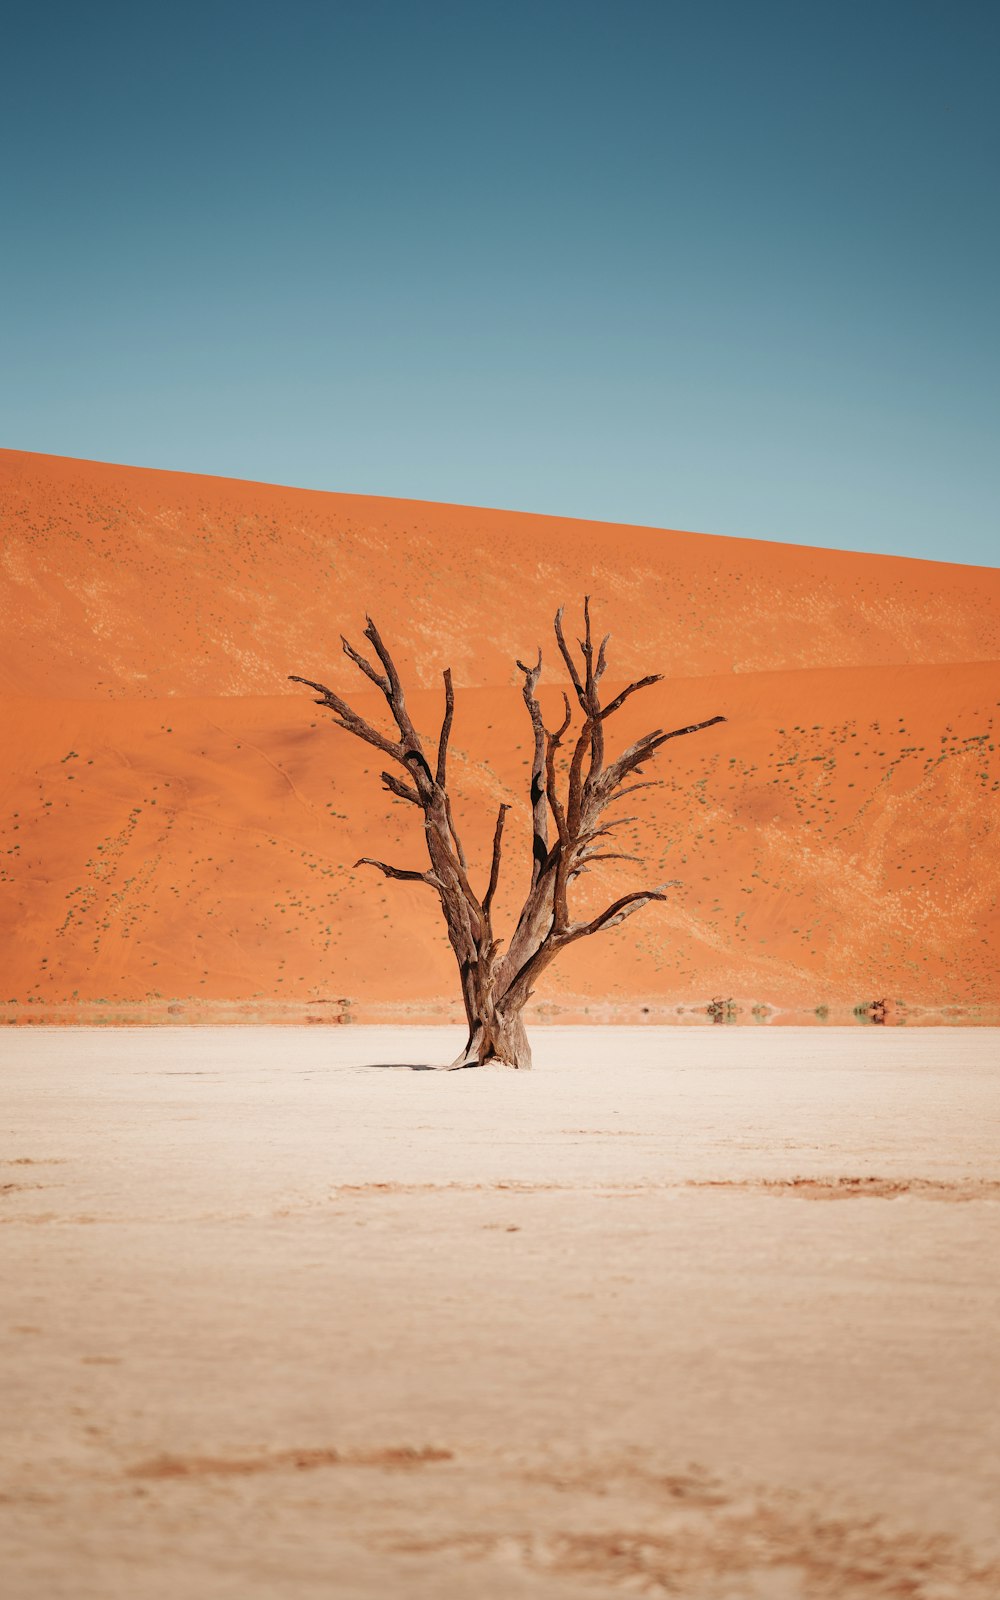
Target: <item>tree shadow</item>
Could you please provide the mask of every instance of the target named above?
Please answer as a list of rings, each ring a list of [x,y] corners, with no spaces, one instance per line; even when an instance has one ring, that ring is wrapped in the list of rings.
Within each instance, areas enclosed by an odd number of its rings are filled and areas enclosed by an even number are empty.
[[[405,1063],[394,1062],[390,1063],[362,1063],[357,1070],[365,1071],[370,1070],[379,1070],[403,1072],[439,1072],[453,1070],[448,1066],[443,1064],[417,1063]]]

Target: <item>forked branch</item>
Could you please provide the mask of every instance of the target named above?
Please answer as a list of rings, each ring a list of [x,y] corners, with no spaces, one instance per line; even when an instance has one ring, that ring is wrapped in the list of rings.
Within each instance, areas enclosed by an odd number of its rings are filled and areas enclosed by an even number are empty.
[[[334,691],[323,684],[292,674],[289,681],[300,683],[316,691],[318,698],[313,702],[332,710],[338,725],[396,760],[403,761],[403,751],[401,745],[389,739],[357,713]]]

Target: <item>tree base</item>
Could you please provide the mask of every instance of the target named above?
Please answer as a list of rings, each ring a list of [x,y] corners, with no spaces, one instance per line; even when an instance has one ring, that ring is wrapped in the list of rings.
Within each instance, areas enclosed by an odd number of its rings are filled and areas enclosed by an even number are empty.
[[[472,1028],[465,1048],[452,1065],[453,1069],[477,1067],[492,1064],[523,1070],[531,1069],[532,1061],[531,1049],[521,1018],[518,1016],[509,1020],[493,1019],[490,1023],[478,1022]]]

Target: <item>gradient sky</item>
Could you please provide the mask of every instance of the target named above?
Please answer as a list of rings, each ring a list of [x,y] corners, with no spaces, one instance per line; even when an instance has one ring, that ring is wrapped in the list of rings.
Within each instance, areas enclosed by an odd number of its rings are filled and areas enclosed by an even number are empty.
[[[10,447],[332,489],[505,507],[988,564],[1000,562],[1000,208],[1000,4],[941,0],[719,0],[444,4],[433,1],[46,4],[21,2],[5,12],[0,267],[0,442]]]

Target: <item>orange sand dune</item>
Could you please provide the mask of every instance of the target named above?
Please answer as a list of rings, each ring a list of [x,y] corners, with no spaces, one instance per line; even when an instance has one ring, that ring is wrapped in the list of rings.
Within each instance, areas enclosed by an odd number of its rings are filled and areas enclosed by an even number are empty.
[[[461,684],[514,683],[513,656],[550,637],[553,609],[590,588],[602,622],[615,633],[614,665],[625,679],[655,668],[678,677],[822,667],[999,659],[1000,655],[1000,573],[966,567],[453,506],[322,493],[0,451],[0,514],[4,531],[4,589],[20,625],[0,654],[0,684],[11,693],[80,697],[285,694],[287,673],[313,663],[349,683],[354,669],[337,663],[336,640],[369,607],[396,646],[413,682],[431,687],[448,664]]]
[[[482,877],[497,801],[520,801],[504,867],[507,914],[524,884],[528,727],[512,659],[549,640],[553,605],[591,591],[600,624],[613,631],[612,672],[621,680],[657,668],[671,679],[623,711],[618,737],[723,711],[729,723],[666,748],[659,761],[666,786],[639,795],[630,849],[648,856],[645,881],[683,880],[670,900],[603,940],[585,941],[548,975],[538,1003],[630,1016],[732,996],[744,1007],[856,1006],[884,996],[907,1007],[989,1007],[999,1001],[996,822],[1000,769],[995,750],[1000,688],[1000,573],[981,569],[453,507],[327,494],[0,452],[4,634],[0,655],[5,762],[0,799],[0,871],[7,1002],[343,1000],[361,1014],[454,1003],[454,972],[430,893],[351,866],[364,853],[420,866],[421,840],[410,809],[379,792],[376,756],[335,730],[286,677],[300,671],[355,690],[355,672],[338,654],[340,628],[357,634],[366,607],[398,650],[418,721],[432,735],[440,720],[439,668],[452,664],[459,689],[454,771],[459,814]],[[597,905],[641,870],[617,867],[585,880],[579,903]]]

